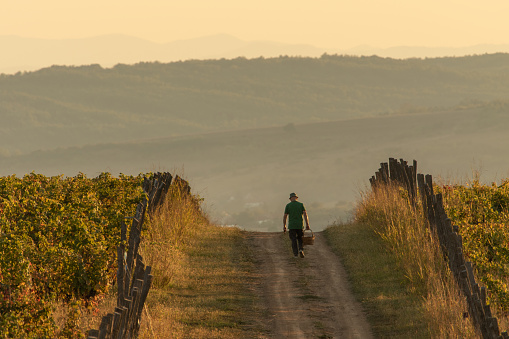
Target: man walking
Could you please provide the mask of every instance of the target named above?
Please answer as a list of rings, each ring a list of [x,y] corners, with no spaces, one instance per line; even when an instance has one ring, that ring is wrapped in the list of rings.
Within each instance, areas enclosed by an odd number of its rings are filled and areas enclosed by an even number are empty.
[[[284,213],[283,222],[283,231],[286,232],[287,228],[287,218],[288,222],[289,236],[291,240],[293,253],[296,258],[300,255],[301,258],[304,258],[303,245],[302,241],[303,233],[303,217],[306,223],[306,230],[310,229],[309,225],[309,221],[307,213],[303,203],[297,201],[298,197],[295,193],[291,193],[289,199],[292,201],[286,205]]]

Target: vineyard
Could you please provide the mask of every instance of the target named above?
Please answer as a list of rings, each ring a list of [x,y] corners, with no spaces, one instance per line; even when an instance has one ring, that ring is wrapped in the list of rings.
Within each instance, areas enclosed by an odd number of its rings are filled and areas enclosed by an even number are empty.
[[[434,184],[431,175],[418,174],[416,160],[411,167],[402,159],[389,158],[389,163],[382,163],[380,168],[370,180],[373,191],[364,197],[357,212],[357,220],[369,222],[386,241],[399,258],[409,280],[419,292],[424,301],[424,307],[431,320],[430,330],[438,336],[455,337],[461,332],[463,337],[481,336],[485,338],[509,338],[507,331],[499,332],[508,327],[509,305],[509,229],[507,225],[509,214],[509,181],[505,180],[500,184],[483,185],[477,177],[465,185]],[[470,320],[477,334],[473,333],[462,318]]]
[[[482,284],[486,286],[489,292],[488,297],[491,305],[497,308],[501,316],[508,318],[509,312],[509,180],[505,179],[500,185],[495,184],[487,185],[481,184],[478,179],[467,185],[438,185],[434,188],[443,195],[446,212],[454,225],[458,226],[459,232],[463,239],[464,254],[474,265],[478,278]]]
[[[128,176],[124,175],[114,178],[108,173],[103,173],[95,178],[88,178],[82,174],[72,177],[48,177],[32,173],[21,178],[10,176],[0,178],[0,337],[32,338],[49,337],[78,337],[76,304],[80,304],[92,309],[115,282],[117,248],[120,243],[120,226],[125,217],[134,215],[136,206],[144,196],[141,186],[144,176]],[[54,308],[57,303],[64,303],[69,306],[63,326],[58,327],[53,317]]]

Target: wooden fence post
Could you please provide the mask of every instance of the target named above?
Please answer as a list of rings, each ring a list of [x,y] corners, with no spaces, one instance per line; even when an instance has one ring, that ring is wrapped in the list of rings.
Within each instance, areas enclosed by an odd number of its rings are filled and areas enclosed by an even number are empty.
[[[152,180],[144,179],[143,188],[148,195],[150,200],[144,199],[137,206],[136,213],[133,218],[128,239],[127,235],[127,226],[122,222],[121,229],[121,243],[117,249],[117,262],[118,266],[117,275],[117,306],[114,313],[110,313],[103,317],[99,330],[89,330],[87,338],[105,339],[135,338],[139,330],[142,313],[153,279],[150,266],[145,266],[143,259],[138,253],[141,236],[141,232],[147,209],[150,206],[152,211],[164,201],[173,179],[170,173],[157,173]],[[190,188],[186,181],[177,176],[176,180],[189,194]],[[127,249],[124,247],[127,241]],[[152,205],[148,205],[151,200]]]
[[[463,253],[463,243],[457,226],[453,226],[445,211],[442,194],[434,194],[432,175],[417,174],[417,162],[413,160],[413,166],[408,166],[406,161],[401,158],[399,162],[394,158],[389,158],[389,163],[381,163],[380,169],[370,179],[371,187],[376,188],[382,183],[396,183],[407,190],[409,199],[414,206],[417,202],[417,193],[419,194],[424,214],[432,235],[437,237],[443,255],[449,266],[451,271],[466,299],[470,316],[483,338],[488,339],[509,338],[508,332],[500,332],[497,319],[492,316],[491,309],[487,303],[486,296],[487,292],[485,287],[480,288],[475,279],[472,264],[465,260]]]

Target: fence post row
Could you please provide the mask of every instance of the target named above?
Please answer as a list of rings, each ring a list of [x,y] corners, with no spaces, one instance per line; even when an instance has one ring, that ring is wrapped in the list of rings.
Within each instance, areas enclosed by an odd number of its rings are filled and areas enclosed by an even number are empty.
[[[117,249],[117,261],[118,265],[117,276],[117,304],[113,313],[109,313],[103,317],[98,330],[92,329],[88,331],[87,339],[128,339],[137,337],[139,330],[143,308],[153,279],[150,266],[145,266],[142,256],[138,252],[141,236],[141,231],[146,213],[152,214],[163,202],[172,182],[173,176],[169,173],[155,173],[152,179],[145,178],[142,187],[147,196],[138,205],[130,227],[129,238],[127,238],[127,224],[121,223],[121,243]],[[177,176],[176,181],[189,192],[190,190],[188,183]]]
[[[423,208],[423,212],[431,231],[438,239],[441,250],[459,286],[466,298],[468,306],[468,312],[474,324],[485,339],[509,338],[508,332],[500,333],[497,318],[492,316],[490,306],[486,304],[486,288],[480,286],[475,280],[472,264],[466,260],[463,254],[462,238],[458,233],[458,226],[453,226],[445,211],[442,194],[434,194],[432,176],[430,175],[417,174],[417,162],[413,160],[413,166],[408,166],[407,162],[402,159],[398,160],[390,158],[388,163],[382,163],[380,169],[370,178],[371,188],[376,189],[384,184],[396,184],[407,190],[409,199],[413,204],[417,204],[417,191]]]

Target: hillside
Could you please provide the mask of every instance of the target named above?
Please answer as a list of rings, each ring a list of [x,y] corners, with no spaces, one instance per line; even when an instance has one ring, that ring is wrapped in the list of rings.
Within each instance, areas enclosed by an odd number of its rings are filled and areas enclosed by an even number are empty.
[[[280,228],[281,210],[289,192],[297,191],[308,207],[312,223],[317,231],[338,217],[346,217],[364,184],[371,175],[372,165],[389,157],[416,159],[429,169],[420,168],[419,171],[458,178],[471,175],[471,169],[479,170],[485,180],[496,180],[507,176],[509,170],[506,159],[509,136],[506,128],[509,124],[509,107],[501,103],[474,108],[378,117],[321,123],[286,125],[276,127],[200,134],[120,143],[110,143],[33,152],[27,155],[0,157],[1,168],[0,175],[15,174],[21,175],[34,171],[52,175],[60,174],[73,175],[80,171],[94,176],[103,171],[131,174],[150,171],[183,169],[186,176],[193,178],[192,185],[199,194],[206,197],[207,207],[213,217],[227,223],[237,223],[249,229],[276,230]]]
[[[439,108],[444,108],[506,98],[509,87],[509,54],[493,54],[458,58],[419,59],[400,60],[372,57],[323,56],[319,58],[296,58],[248,59],[192,61],[167,63],[141,63],[134,65],[120,65],[107,69],[95,65],[79,67],[56,66],[33,72],[10,75],[0,75],[0,109],[2,120],[0,128],[0,154],[23,154],[33,151],[105,143],[243,129],[247,129],[354,119],[385,115],[435,111]]]

